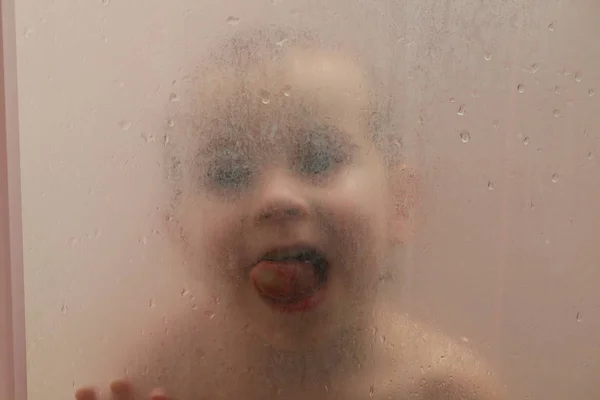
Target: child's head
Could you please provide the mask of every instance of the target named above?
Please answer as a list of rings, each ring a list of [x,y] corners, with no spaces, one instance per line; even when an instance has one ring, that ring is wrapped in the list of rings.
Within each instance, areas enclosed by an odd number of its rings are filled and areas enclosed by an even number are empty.
[[[369,319],[382,269],[392,262],[391,253],[407,233],[406,176],[399,159],[400,133],[392,131],[389,117],[391,100],[384,93],[380,84],[350,53],[322,45],[318,40],[289,31],[266,29],[237,36],[218,49],[199,70],[187,122],[171,138],[170,158],[173,162],[171,180],[176,185],[175,214],[192,268],[201,270],[205,287],[219,297],[235,320],[276,347],[292,349],[317,346],[340,332],[363,327]]]

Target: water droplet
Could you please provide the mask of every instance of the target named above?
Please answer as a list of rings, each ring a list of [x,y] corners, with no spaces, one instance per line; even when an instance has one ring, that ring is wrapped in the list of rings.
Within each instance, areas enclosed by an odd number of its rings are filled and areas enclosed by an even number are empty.
[[[147,238],[148,237],[145,236],[141,237],[139,241],[144,245],[148,244],[147,243]]]
[[[554,90],[556,94],[560,94],[561,92],[561,90],[560,86],[556,86],[555,85]]]
[[[593,97],[595,93],[595,89],[591,88],[588,91],[588,95],[591,97]]]
[[[588,160],[592,160],[593,158],[593,154],[590,150],[590,152],[588,152],[587,156]]]
[[[141,135],[147,144],[148,143],[154,143],[156,140],[154,136],[145,132]]]
[[[168,127],[174,127],[175,124],[173,119],[168,119],[167,122]]]
[[[373,397],[375,390],[374,385],[371,385],[369,391],[369,397]]]
[[[472,97],[474,98],[478,98],[479,94],[477,90],[473,90],[471,94]]]
[[[131,122],[127,120],[123,120],[119,122],[119,126],[123,131],[127,131],[129,130],[131,126]]]
[[[552,182],[554,183],[558,183],[560,179],[560,177],[558,173],[554,173],[552,176]]]
[[[493,182],[491,181],[489,181],[487,187],[488,185],[488,189],[491,191],[495,189],[495,186]]]
[[[462,131],[460,134],[461,141],[464,143],[467,143],[470,139],[470,133],[467,131]]]
[[[287,85],[286,85],[283,90],[283,93],[285,97],[290,97],[291,93],[291,86]]]
[[[152,297],[149,301],[149,303],[148,307],[151,308],[155,308],[156,306],[155,301]]]
[[[562,115],[560,110],[559,109],[555,109],[553,112],[554,117],[558,118],[562,116],[560,115]]]
[[[552,32],[555,30],[556,24],[554,21],[552,22],[548,25],[548,30]]]
[[[33,32],[34,31],[30,28],[25,28],[24,33],[24,37],[26,38],[30,38],[32,36]]]
[[[577,322],[581,322],[582,321],[581,316],[579,312],[577,312],[576,316],[576,320]]]
[[[454,103],[455,102],[455,98],[451,97],[449,100],[449,102]]]
[[[500,126],[500,121],[496,119],[496,120],[493,121],[493,128],[496,130],[498,130]]]
[[[184,288],[181,292],[181,296],[184,297],[190,295],[190,291],[189,290]]]
[[[197,304],[193,304],[192,307],[193,310],[197,310],[198,309],[198,305]]]
[[[531,65],[530,72],[531,74],[535,74],[539,69],[540,68],[539,64],[535,63]]]
[[[576,73],[574,78],[576,83],[581,83],[582,81],[582,77],[580,73]]]
[[[229,16],[226,20],[227,23],[234,26],[238,25],[240,21],[240,18],[233,16]]]
[[[216,315],[215,312],[208,310],[203,313],[210,319],[212,320],[215,316]]]
[[[384,345],[387,341],[387,339],[385,335],[382,335],[381,338],[382,343],[384,343]]]
[[[487,51],[484,55],[484,59],[487,61],[490,61],[492,58],[492,54],[488,52]]]
[[[61,310],[62,314],[66,315],[68,312],[68,307],[66,303],[62,303],[64,304],[62,305]]]
[[[110,4],[110,0],[101,0],[102,4],[105,6]]]
[[[260,96],[262,103],[266,105],[270,103],[270,93],[265,90],[261,90],[260,92]]]
[[[525,137],[523,140],[523,144],[526,146],[529,145],[530,141],[530,138],[529,137]]]
[[[457,111],[457,115],[464,116],[466,112],[466,105],[462,104],[463,105],[460,105],[458,110]]]
[[[178,102],[179,100],[179,98],[177,94],[175,93],[171,93],[169,96],[169,101],[172,102]]]
[[[520,93],[524,93],[525,89],[524,83],[523,85],[522,83],[517,86],[517,91]]]
[[[469,339],[468,338],[463,336],[462,338],[461,336],[461,341],[465,343],[469,343]]]

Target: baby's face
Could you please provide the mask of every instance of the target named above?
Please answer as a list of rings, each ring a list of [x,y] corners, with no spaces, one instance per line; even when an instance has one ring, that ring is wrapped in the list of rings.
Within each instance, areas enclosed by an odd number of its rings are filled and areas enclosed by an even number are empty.
[[[193,149],[177,217],[181,225],[192,267],[200,270],[207,286],[242,326],[277,348],[296,349],[318,346],[342,331],[363,325],[370,314],[381,267],[389,261],[397,219],[394,195],[390,187],[388,171],[367,130],[368,101],[370,94],[360,69],[341,55],[304,51],[292,51],[285,59],[249,68],[242,78],[232,70],[217,71],[210,77],[201,97],[203,123],[199,133],[186,147]]]

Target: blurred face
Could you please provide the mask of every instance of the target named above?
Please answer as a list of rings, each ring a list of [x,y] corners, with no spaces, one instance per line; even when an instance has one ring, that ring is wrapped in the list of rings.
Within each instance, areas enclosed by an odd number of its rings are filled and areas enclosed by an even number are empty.
[[[187,245],[187,253],[193,268],[201,270],[206,285],[227,309],[231,320],[268,344],[280,349],[295,350],[319,347],[339,333],[363,326],[370,315],[381,266],[386,263],[392,244],[392,221],[396,220],[394,198],[389,188],[387,170],[366,129],[369,91],[361,72],[353,63],[336,54],[296,51],[283,59],[251,68],[242,75],[222,70],[204,80],[210,83],[201,96],[202,129],[184,145],[192,151],[177,218]]]

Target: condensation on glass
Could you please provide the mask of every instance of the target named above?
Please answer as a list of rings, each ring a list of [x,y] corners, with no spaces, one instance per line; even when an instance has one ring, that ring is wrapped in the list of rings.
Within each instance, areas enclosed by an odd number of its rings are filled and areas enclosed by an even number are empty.
[[[510,398],[591,399],[598,397],[600,298],[597,288],[599,251],[594,239],[599,213],[600,94],[600,49],[593,41],[600,33],[600,4],[593,0],[474,1],[367,1],[295,2],[287,0],[230,0],[218,2],[96,1],[83,3],[19,1],[16,6],[28,383],[29,399],[68,398],[82,385],[95,385],[106,394],[110,380],[127,376],[142,391],[161,386],[180,397],[199,395],[260,398],[443,398],[444,394],[485,396],[489,389]]]

